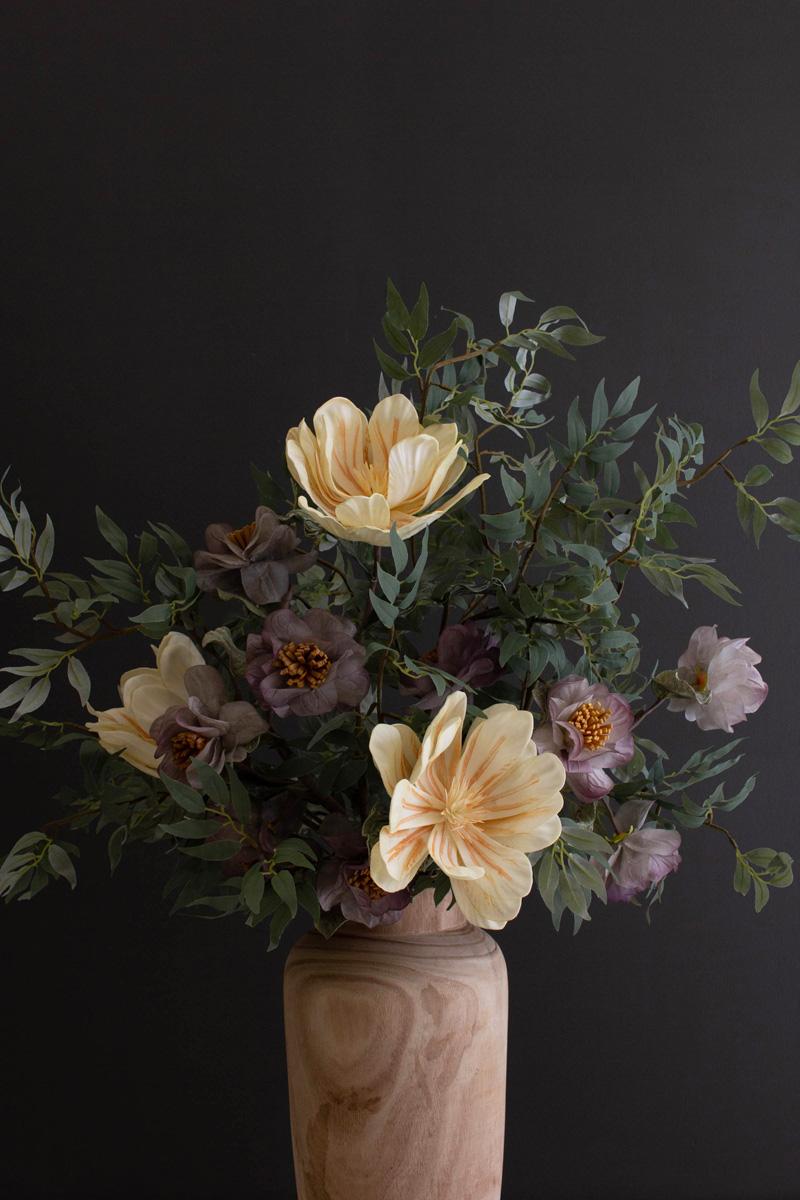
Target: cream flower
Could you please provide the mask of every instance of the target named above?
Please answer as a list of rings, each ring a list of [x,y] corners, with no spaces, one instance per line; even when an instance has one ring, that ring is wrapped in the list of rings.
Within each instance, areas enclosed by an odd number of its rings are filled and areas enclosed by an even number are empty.
[[[532,741],[533,715],[503,703],[488,708],[483,718],[474,721],[462,748],[462,728],[466,710],[466,694],[459,692],[450,695],[428,728],[421,744],[409,726],[378,724],[370,738],[370,751],[391,799],[389,824],[384,826],[372,851],[370,869],[374,882],[390,893],[406,887],[429,854],[449,877],[457,904],[469,921],[486,929],[500,929],[519,912],[522,898],[532,890],[532,868],[526,854],[552,845],[559,837],[565,769],[556,754],[539,752]]]
[[[203,655],[186,635],[174,631],[166,634],[154,650],[157,666],[132,669],[121,676],[119,687],[122,706],[103,711],[91,710],[98,720],[87,724],[86,728],[97,734],[101,746],[110,753],[117,754],[141,771],[154,776],[158,775],[159,764],[156,758],[156,742],[149,734],[154,721],[171,707],[187,703],[187,693],[184,683],[185,672],[191,667],[204,665]]]
[[[313,416],[314,434],[304,422],[287,432],[286,455],[289,471],[316,507],[303,495],[299,502],[307,517],[338,538],[383,546],[389,544],[392,524],[396,524],[400,538],[407,539],[433,522],[490,476],[478,475],[448,499],[441,500],[462,474],[467,464],[456,423],[421,425],[412,401],[401,395],[391,395],[379,402],[369,419],[347,398],[335,397],[323,404]]]

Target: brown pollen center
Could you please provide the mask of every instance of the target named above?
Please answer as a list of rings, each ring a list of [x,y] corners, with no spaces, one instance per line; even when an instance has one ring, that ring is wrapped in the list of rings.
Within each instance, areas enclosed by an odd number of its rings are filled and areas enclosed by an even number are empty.
[[[233,543],[242,550],[246,549],[247,545],[255,532],[256,526],[256,522],[251,523],[233,531],[227,535],[227,540]]]
[[[370,899],[375,900],[381,899],[386,893],[376,884],[372,878],[368,867],[363,867],[351,872],[348,879],[350,886],[358,889],[365,893]]]
[[[205,737],[187,731],[183,731],[173,736],[170,740],[173,760],[178,767],[182,769],[188,766],[191,759],[202,751],[208,741]]]
[[[582,735],[585,746],[589,749],[594,750],[600,749],[605,746],[612,732],[613,727],[610,721],[611,711],[598,703],[587,701],[580,705],[569,719],[569,723],[573,725]]]
[[[315,690],[324,683],[332,665],[328,655],[313,642],[290,642],[277,652],[274,664],[286,681],[288,687],[307,687]]]

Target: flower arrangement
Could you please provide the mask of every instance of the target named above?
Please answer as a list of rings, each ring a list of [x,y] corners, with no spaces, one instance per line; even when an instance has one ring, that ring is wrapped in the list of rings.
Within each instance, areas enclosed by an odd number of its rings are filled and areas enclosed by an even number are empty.
[[[638,379],[611,401],[601,381],[590,403],[557,407],[539,360],[601,341],[571,307],[550,308],[533,324],[514,325],[522,293],[501,296],[499,334],[479,339],[471,319],[457,312],[443,331],[430,334],[426,287],[410,309],[389,282],[378,400],[370,415],[342,396],[330,399],[286,435],[287,482],[254,468],[260,503],[243,524],[212,523],[195,551],[171,527],[154,523],[133,539],[98,508],[98,529],[112,556],[88,558],[83,575],[55,569],[53,521],[34,524],[19,490],[0,489],[0,588],[23,591],[51,644],[12,649],[11,683],[0,692],[0,734],[48,750],[78,748],[82,781],[57,793],[62,812],[13,844],[0,866],[0,891],[7,901],[29,899],[58,879],[76,887],[77,833],[88,829],[107,838],[112,872],[126,847],[141,841],[167,852],[172,869],[165,890],[175,909],[266,924],[272,948],[301,908],[325,936],[347,919],[370,926],[394,922],[423,888],[488,930],[503,928],[535,886],[557,929],[568,912],[577,931],[596,900],[652,906],[680,865],[684,830],[722,831],[734,854],[734,888],[753,893],[757,911],[793,876],[790,856],[767,848],[744,851],[721,820],[753,791],[754,776],[732,793],[707,783],[740,762],[739,739],[709,743],[703,734],[729,734],[766,700],[767,688],[747,640],[698,627],[672,670],[647,667],[622,596],[632,572],[684,605],[687,584],[735,605],[738,587],[708,559],[681,554],[676,537],[697,485],[717,470],[730,480],[741,525],[758,543],[769,522],[800,541],[800,503],[787,497],[761,498],[773,471],[760,461],[738,474],[733,453],[751,447],[786,465],[800,441],[800,363],[779,412],[771,411],[755,373],[749,386],[754,428],[708,461],[700,425],[635,409]],[[679,766],[641,730],[643,721],[662,704],[684,725],[692,750]],[[102,647],[130,638],[129,663],[113,706],[102,673]],[[53,679],[64,670],[78,700],[69,720],[42,715]],[[655,447],[625,470],[649,421]],[[99,664],[100,685],[92,690],[89,661]]]

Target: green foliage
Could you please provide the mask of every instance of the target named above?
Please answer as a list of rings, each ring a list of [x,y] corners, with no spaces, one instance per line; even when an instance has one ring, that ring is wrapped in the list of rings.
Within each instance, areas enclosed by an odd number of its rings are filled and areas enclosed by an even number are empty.
[[[57,793],[62,814],[17,841],[0,865],[0,892],[6,900],[31,898],[53,881],[75,888],[78,848],[64,836],[84,829],[105,836],[112,873],[138,843],[160,847],[173,871],[164,889],[173,911],[208,919],[237,916],[252,928],[263,925],[271,949],[298,915],[329,937],[345,920],[338,905],[321,910],[318,877],[340,861],[328,828],[343,820],[362,847],[347,869],[363,866],[388,817],[389,802],[369,754],[369,738],[378,721],[403,719],[421,736],[429,719],[408,694],[423,684],[438,698],[456,687],[466,691],[472,715],[497,702],[533,710],[537,725],[546,719],[548,690],[571,673],[609,686],[638,709],[634,755],[613,771],[613,790],[605,803],[583,804],[566,788],[561,837],[532,858],[535,884],[557,930],[568,912],[575,932],[591,919],[591,904],[605,901],[620,838],[612,816],[625,800],[642,801],[650,829],[721,831],[734,853],[736,891],[753,893],[757,910],[792,879],[790,856],[767,848],[744,852],[719,818],[735,811],[755,789],[754,775],[735,788],[707,782],[738,766],[740,740],[702,746],[675,770],[659,745],[640,734],[639,723],[667,697],[703,703],[707,694],[669,666],[643,673],[637,619],[622,602],[632,572],[686,608],[701,589],[735,606],[740,588],[707,557],[682,553],[681,530],[696,523],[692,510],[696,486],[715,473],[732,485],[739,523],[758,546],[769,524],[800,540],[800,501],[779,493],[767,500],[778,467],[791,466],[800,438],[800,363],[781,407],[769,404],[756,370],[748,387],[753,428],[709,458],[702,427],[641,400],[638,376],[619,390],[602,378],[588,397],[561,395],[544,372],[548,359],[570,364],[577,352],[603,341],[574,309],[558,304],[539,311],[521,290],[502,293],[496,327],[481,337],[471,318],[453,309],[433,310],[425,284],[407,298],[388,280],[378,357],[380,397],[399,390],[413,398],[426,432],[452,421],[463,443],[464,483],[478,473],[492,476],[472,506],[461,503],[406,541],[396,523],[384,548],[337,540],[307,522],[303,532],[318,554],[315,563],[294,577],[288,603],[299,614],[318,607],[350,622],[363,651],[371,686],[360,705],[291,721],[272,715],[268,731],[219,772],[196,758],[190,781],[145,773],[102,747],[85,725],[85,709],[109,701],[101,654],[108,640],[131,637],[130,667],[153,663],[141,639],[156,643],[170,630],[186,632],[220,673],[231,699],[254,702],[246,675],[248,639],[278,605],[258,605],[240,589],[208,595],[199,588],[192,549],[170,525],[155,522],[134,536],[97,507],[97,546],[76,573],[57,568],[54,521],[32,516],[20,493],[0,481],[0,591],[20,593],[33,606],[33,644],[10,650],[0,697],[0,736],[42,749],[78,747],[81,782]],[[488,685],[453,674],[437,656],[437,629],[474,622],[486,633],[500,665],[500,679]],[[295,484],[251,466],[258,500],[302,531]],[[431,887],[437,903],[450,903],[450,879],[428,858],[410,886],[414,893]],[[40,714],[60,678],[71,686],[69,719],[45,720]],[[750,446],[770,458],[736,471],[737,456]],[[642,897],[648,908],[662,896],[663,880]]]

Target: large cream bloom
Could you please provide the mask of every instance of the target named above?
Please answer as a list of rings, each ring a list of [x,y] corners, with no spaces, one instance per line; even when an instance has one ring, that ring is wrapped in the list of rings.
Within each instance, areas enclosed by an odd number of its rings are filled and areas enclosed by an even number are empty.
[[[391,525],[395,524],[401,538],[407,539],[429,525],[490,476],[478,475],[448,499],[442,499],[462,474],[467,464],[456,423],[421,425],[414,405],[404,395],[391,395],[380,401],[369,419],[347,398],[335,397],[323,404],[313,416],[314,434],[303,421],[286,435],[286,455],[289,471],[314,504],[302,495],[299,502],[308,518],[338,538],[382,546],[389,545]]]
[[[154,776],[158,775],[158,763],[155,752],[157,743],[149,734],[153,722],[171,707],[185,704],[188,699],[183,676],[190,667],[204,665],[203,655],[186,635],[174,631],[166,634],[154,650],[157,666],[132,669],[121,676],[119,687],[122,706],[103,711],[91,710],[98,720],[86,724],[87,729],[96,733],[102,747],[111,754],[121,753],[121,757],[141,771]]]
[[[462,748],[462,728],[466,710],[466,694],[452,693],[429,726],[421,743],[409,726],[378,724],[370,738],[370,752],[391,797],[390,817],[371,853],[370,871],[375,883],[390,893],[406,887],[429,854],[449,877],[457,904],[469,921],[486,929],[500,929],[519,912],[522,898],[532,890],[532,868],[526,854],[552,845],[560,835],[564,767],[556,754],[538,751],[532,740],[533,715],[503,703],[488,708],[483,718],[474,721]]]

